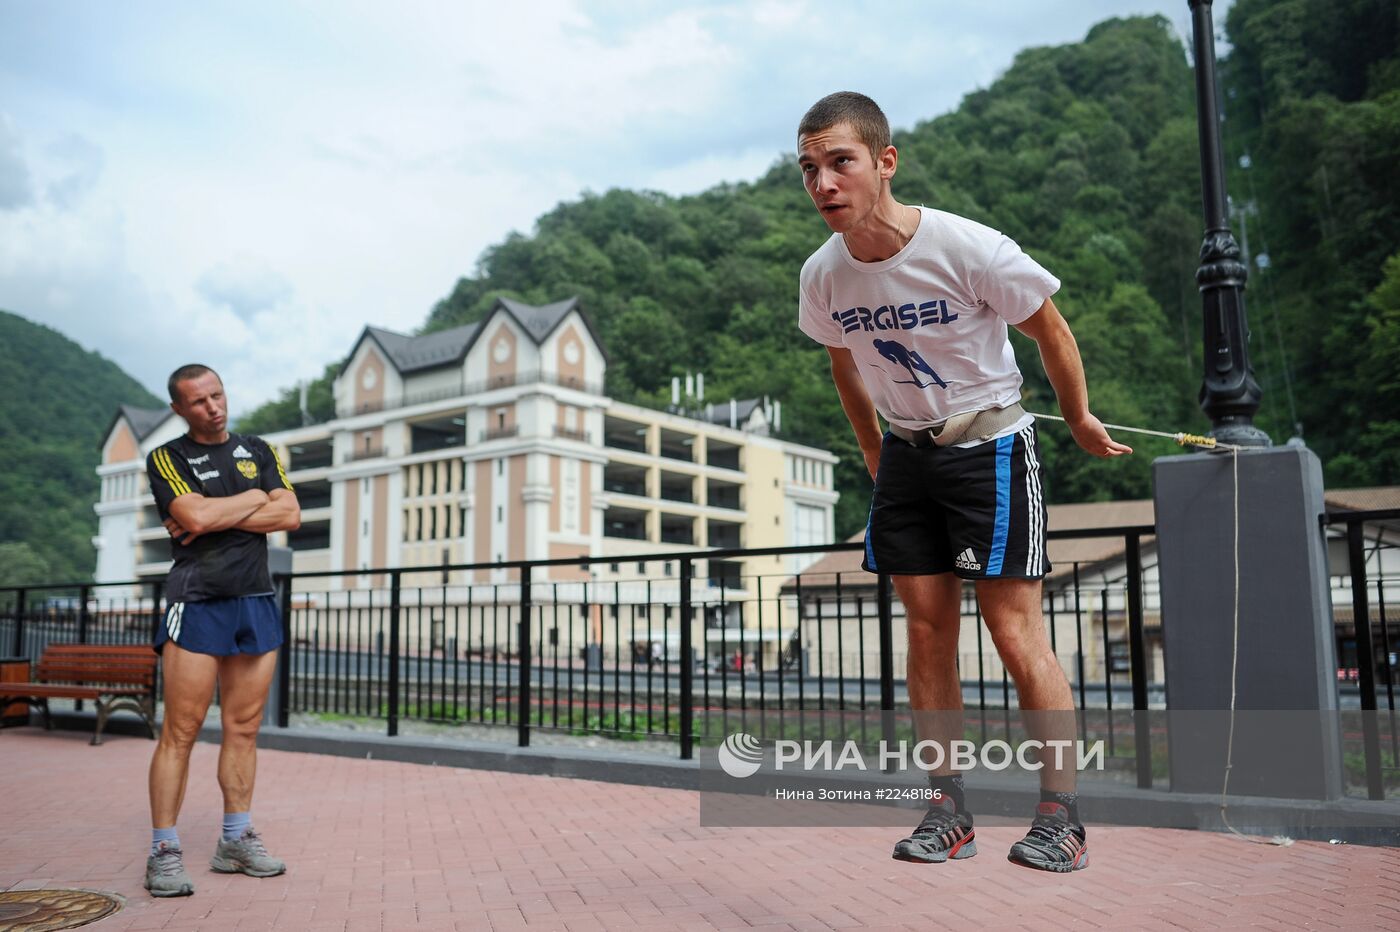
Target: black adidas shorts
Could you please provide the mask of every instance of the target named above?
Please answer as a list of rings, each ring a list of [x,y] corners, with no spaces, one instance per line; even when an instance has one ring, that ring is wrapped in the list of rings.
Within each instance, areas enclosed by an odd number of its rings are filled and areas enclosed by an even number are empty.
[[[863,566],[868,571],[904,575],[932,575],[951,571],[963,578],[1041,578],[1051,569],[1045,553],[1046,510],[1041,489],[1041,472],[1034,424],[1013,434],[970,447],[917,447],[887,433],[883,441],[866,538]]]

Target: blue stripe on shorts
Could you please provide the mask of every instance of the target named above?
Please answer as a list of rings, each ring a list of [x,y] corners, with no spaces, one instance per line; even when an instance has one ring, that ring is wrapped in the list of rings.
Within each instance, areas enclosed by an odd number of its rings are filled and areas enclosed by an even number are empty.
[[[1013,434],[997,439],[996,444],[996,510],[992,546],[986,572],[989,577],[1001,575],[1009,530],[1011,459],[1015,438]]]

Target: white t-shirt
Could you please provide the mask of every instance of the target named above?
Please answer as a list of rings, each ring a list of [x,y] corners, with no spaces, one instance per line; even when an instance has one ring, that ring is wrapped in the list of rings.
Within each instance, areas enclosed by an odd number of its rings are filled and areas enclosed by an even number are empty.
[[[909,243],[896,255],[880,262],[860,262],[852,257],[841,234],[835,234],[806,261],[800,275],[799,328],[819,343],[850,349],[875,408],[889,423],[915,430],[941,423],[954,414],[1010,405],[1019,400],[1022,381],[1006,329],[1027,319],[1059,288],[1061,282],[1024,253],[1011,238],[978,223],[947,212],[921,207],[919,225]]]

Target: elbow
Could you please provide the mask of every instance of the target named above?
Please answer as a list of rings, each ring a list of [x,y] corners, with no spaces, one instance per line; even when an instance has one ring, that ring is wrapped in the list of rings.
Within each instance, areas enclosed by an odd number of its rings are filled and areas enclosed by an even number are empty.
[[[293,531],[298,530],[301,526],[301,513],[299,507],[289,514],[285,523],[284,531]]]
[[[182,517],[177,516],[174,520],[186,531],[195,535],[203,535],[214,530],[212,524],[202,515],[193,513]]]

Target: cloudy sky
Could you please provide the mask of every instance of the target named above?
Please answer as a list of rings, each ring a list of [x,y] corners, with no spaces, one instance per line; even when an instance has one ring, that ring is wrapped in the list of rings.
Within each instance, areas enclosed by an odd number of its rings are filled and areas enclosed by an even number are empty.
[[[793,145],[794,124],[811,101],[834,89],[858,89],[878,99],[899,128],[953,109],[965,93],[993,82],[1020,48],[1079,40],[1093,23],[1112,16],[1161,13],[1183,34],[1190,28],[1186,0],[922,0],[838,4],[829,0],[444,2],[87,2],[0,0],[0,307],[48,325],[113,360],[155,391],[173,366],[197,358],[222,370],[239,414],[342,355],[365,323],[412,331],[488,247],[513,230],[529,233],[535,218],[558,202],[619,186],[691,194],[715,183],[754,178]],[[1216,1],[1217,25],[1229,4]]]

